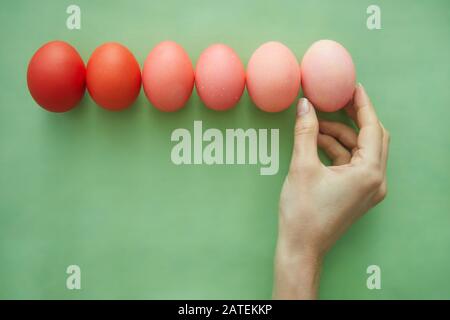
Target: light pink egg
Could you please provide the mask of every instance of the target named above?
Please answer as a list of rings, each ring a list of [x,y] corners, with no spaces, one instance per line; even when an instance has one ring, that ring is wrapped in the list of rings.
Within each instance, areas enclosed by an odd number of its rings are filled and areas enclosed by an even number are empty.
[[[194,83],[194,71],[189,57],[183,48],[173,41],[164,41],[156,46],[150,53],[145,61],[142,73],[143,86],[146,96],[155,107],[163,111],[169,112],[176,111],[183,107],[188,100],[192,92]]]
[[[245,85],[245,69],[240,59],[233,49],[223,44],[215,44],[204,50],[197,61],[195,76],[196,89],[201,99],[208,108],[215,110],[221,111],[229,109],[236,105],[241,98]]]
[[[293,103],[297,96],[300,88],[300,74],[298,62],[291,50],[281,43],[277,42],[267,42],[261,46],[254,52],[249,61],[247,68],[247,88],[252,99],[256,106],[267,112],[278,112],[286,109]]]
[[[354,91],[355,83],[355,68],[351,56],[345,48],[340,44],[331,40],[321,40],[314,43],[306,52],[301,63],[301,68],[302,86],[305,97],[307,97],[317,109],[327,112],[331,112],[336,111],[344,107],[351,99]]]

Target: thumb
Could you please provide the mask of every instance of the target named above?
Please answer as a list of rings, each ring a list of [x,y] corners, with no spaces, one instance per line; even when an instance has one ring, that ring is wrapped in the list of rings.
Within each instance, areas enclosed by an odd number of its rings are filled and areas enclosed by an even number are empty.
[[[310,102],[305,98],[301,98],[298,103],[297,108],[297,115],[295,127],[294,140],[293,160],[295,159],[296,164],[312,163],[319,162],[317,150],[317,140],[319,129],[318,120],[314,108]]]

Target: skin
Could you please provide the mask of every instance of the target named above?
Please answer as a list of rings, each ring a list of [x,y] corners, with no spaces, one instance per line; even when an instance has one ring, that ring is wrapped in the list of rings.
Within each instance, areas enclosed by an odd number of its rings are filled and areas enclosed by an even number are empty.
[[[293,153],[289,171],[282,189],[279,206],[279,230],[274,263],[274,283],[273,298],[278,299],[316,299],[318,290],[322,262],[326,253],[349,227],[361,216],[384,199],[387,191],[386,182],[386,165],[388,156],[389,134],[378,119],[372,104],[361,84],[356,86],[352,102],[346,107],[346,111],[359,128],[358,132],[341,123],[318,120],[314,108],[308,100],[301,98],[298,105]],[[322,148],[334,163],[328,167],[320,162],[317,151],[318,146]]]

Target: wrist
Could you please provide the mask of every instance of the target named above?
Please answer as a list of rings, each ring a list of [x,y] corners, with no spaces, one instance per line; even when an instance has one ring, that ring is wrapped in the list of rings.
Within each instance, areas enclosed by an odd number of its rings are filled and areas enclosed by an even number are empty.
[[[277,249],[285,255],[288,255],[294,257],[301,257],[305,259],[321,262],[322,261],[326,251],[321,244],[321,241],[318,241],[317,236],[311,236],[311,233],[309,231],[299,230],[299,228],[292,228],[288,225],[280,225],[278,230]]]
[[[275,271],[273,299],[317,299],[317,294],[321,267],[322,265],[323,255],[311,247],[300,247],[291,243],[285,239],[279,237],[276,248],[275,263],[274,267]]]
[[[297,265],[308,266],[319,268],[321,267],[324,256],[324,254],[315,246],[307,244],[299,244],[291,241],[282,237],[278,237],[276,249],[276,259],[284,264],[288,264],[294,267]]]

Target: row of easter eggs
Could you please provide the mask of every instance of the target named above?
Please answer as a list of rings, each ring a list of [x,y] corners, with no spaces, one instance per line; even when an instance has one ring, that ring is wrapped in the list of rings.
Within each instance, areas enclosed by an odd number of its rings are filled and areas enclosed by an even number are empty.
[[[157,45],[150,53],[144,63],[142,71],[133,54],[124,46],[118,43],[105,43],[94,50],[86,66],[75,48],[63,41],[52,41],[39,48],[29,62],[27,77],[28,88],[35,101],[46,110],[54,112],[66,112],[75,107],[83,96],[86,88],[94,101],[101,107],[111,110],[121,110],[130,106],[139,94],[142,84],[146,95],[151,104],[162,111],[171,112],[181,109],[187,102],[195,85],[199,97],[208,108],[220,111],[230,109],[238,103],[246,86],[252,101],[262,110],[268,112],[278,112],[286,109],[293,103],[302,87],[304,95],[320,110],[331,113],[345,106],[353,95],[355,79],[355,68],[351,57],[347,50],[337,42],[329,40],[320,40],[312,45],[304,55],[300,65],[291,50],[281,43],[272,41],[263,44],[254,52],[249,61],[246,70],[239,57],[233,49],[223,44],[215,44],[204,50],[199,57],[195,70],[187,53],[180,45],[172,41],[165,41]]]

